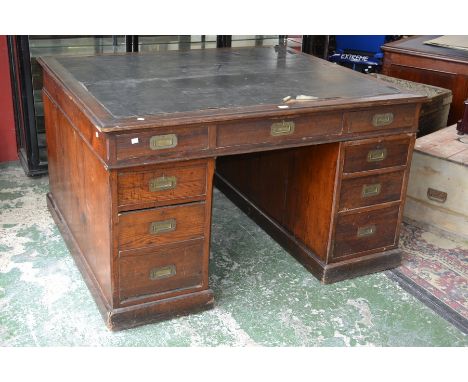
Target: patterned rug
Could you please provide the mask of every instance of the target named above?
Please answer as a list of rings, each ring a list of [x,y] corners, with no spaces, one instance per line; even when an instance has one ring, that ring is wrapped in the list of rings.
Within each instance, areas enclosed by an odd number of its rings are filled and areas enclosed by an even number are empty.
[[[408,290],[447,319],[464,331],[468,331],[468,243],[446,238],[412,225],[404,223],[401,230],[400,245],[404,252],[402,266],[386,274],[392,278]]]

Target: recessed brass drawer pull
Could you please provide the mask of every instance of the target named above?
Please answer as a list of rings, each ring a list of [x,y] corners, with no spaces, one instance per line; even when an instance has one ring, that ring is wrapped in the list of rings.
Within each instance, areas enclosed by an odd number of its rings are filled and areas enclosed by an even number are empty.
[[[432,188],[428,188],[427,193],[427,195],[428,199],[441,203],[445,203],[445,202],[447,199],[447,193],[442,191],[437,190]]]
[[[150,234],[157,234],[169,232],[174,231],[176,228],[176,219],[172,218],[174,219],[163,220],[165,221],[152,222],[150,225],[150,229],[149,230]]]
[[[357,237],[359,238],[371,236],[375,234],[376,232],[376,227],[375,225],[371,225],[369,226],[359,227],[357,231]]]
[[[170,148],[176,147],[178,143],[178,140],[176,134],[166,134],[168,135],[164,135],[152,136],[150,139],[150,148],[153,150],[165,149]]]
[[[157,280],[167,278],[175,275],[176,273],[176,269],[175,265],[170,265],[168,266],[158,267],[150,269],[149,278],[151,280]]]
[[[383,161],[387,156],[387,149],[385,148],[381,149],[369,150],[367,157],[367,162],[374,162]]]
[[[281,122],[276,122],[271,125],[271,135],[274,136],[289,135],[293,133],[294,133],[295,127],[295,123],[292,121],[283,121]]]
[[[366,185],[368,184],[363,185],[361,194],[363,198],[368,197],[376,196],[380,194],[381,190],[381,183],[375,183],[377,184],[372,184]]]
[[[150,192],[162,191],[167,190],[173,189],[176,187],[177,183],[177,179],[175,176],[165,177],[167,176],[163,176],[161,177],[155,178],[150,180],[149,182],[149,186]]]
[[[393,121],[394,117],[393,113],[385,113],[381,114],[375,114],[372,119],[372,124],[374,127],[378,127],[390,125]]]

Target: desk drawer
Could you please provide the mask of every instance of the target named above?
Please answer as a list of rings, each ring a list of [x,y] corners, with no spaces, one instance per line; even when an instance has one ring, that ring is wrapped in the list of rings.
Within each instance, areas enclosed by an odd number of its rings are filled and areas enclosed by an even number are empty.
[[[171,157],[178,157],[187,152],[196,152],[208,149],[208,127],[204,126],[191,126],[193,127],[173,128],[160,128],[149,131],[121,134],[116,136],[116,156],[118,161],[134,158],[145,157],[158,157],[162,158]]]
[[[142,253],[128,255],[122,257],[118,260],[119,268],[119,272],[120,300],[123,302],[128,299],[153,297],[164,292],[184,290],[200,287],[203,281],[203,239],[199,239],[177,244],[155,247]]]
[[[118,174],[118,204],[120,209],[138,208],[139,206],[169,204],[180,203],[187,199],[204,198],[206,194],[207,180],[207,162],[194,161],[168,166],[151,166],[148,170],[132,171],[120,171]]]
[[[336,227],[333,254],[333,259],[344,257],[375,249],[394,246],[399,212],[399,206],[370,211],[343,215],[339,215]]]
[[[342,113],[332,113],[334,114],[317,115],[300,117],[273,119],[251,120],[222,124],[218,125],[217,136],[217,148],[235,146],[248,146],[269,143],[278,144],[291,141],[300,141],[309,137],[333,135],[338,135],[341,133]]]
[[[341,211],[388,202],[396,201],[400,200],[403,180],[404,172],[395,172],[377,175],[361,177],[343,180],[341,186],[339,209]]]
[[[381,107],[377,109],[372,109],[360,111],[348,112],[344,113],[344,117],[343,121],[344,125],[344,130],[351,133],[357,132],[378,131],[383,130],[404,129],[402,128],[411,129],[416,128],[418,120],[416,118],[416,105],[403,105],[399,106]]]
[[[354,142],[345,146],[345,154],[343,172],[349,173],[379,169],[389,167],[406,165],[408,157],[408,152],[411,139],[410,135],[397,139],[377,139],[371,142]]]
[[[122,251],[155,245],[157,245],[203,237],[205,222],[205,202],[198,202],[190,204],[178,206],[173,206],[150,209],[141,211],[127,212],[119,214],[119,227],[118,232],[119,250]]]

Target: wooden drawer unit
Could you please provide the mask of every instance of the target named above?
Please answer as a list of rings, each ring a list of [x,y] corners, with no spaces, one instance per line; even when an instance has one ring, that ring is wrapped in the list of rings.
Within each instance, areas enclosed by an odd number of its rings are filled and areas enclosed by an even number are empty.
[[[381,203],[397,201],[401,199],[401,193],[404,175],[403,171],[367,176],[362,176],[343,180],[341,186],[339,211],[351,210],[351,209],[369,206]]]
[[[345,155],[343,169],[343,173],[349,173],[365,171],[397,166],[402,166],[406,165],[408,158],[408,154],[409,148],[412,138],[411,136],[406,136],[397,139],[391,138],[374,140],[366,142],[352,142],[346,145],[344,151]]]
[[[220,124],[217,131],[217,147],[221,148],[226,147],[243,145],[248,146],[252,145],[281,143],[287,141],[300,141],[310,137],[330,135],[338,135],[341,133],[342,113],[333,113],[331,114],[313,115],[291,118],[255,120],[255,121],[250,120]]]
[[[157,157],[161,158],[172,157],[180,157],[187,152],[202,151],[208,149],[208,127],[204,126],[192,126],[194,127],[172,128],[162,128],[155,130],[122,134],[116,135],[116,157],[117,161],[122,161],[133,158],[150,157]]]
[[[131,299],[137,299],[155,297],[162,294],[201,287],[203,280],[203,238],[187,242],[160,246],[142,251],[129,253],[129,255],[120,257],[118,261],[120,293],[119,292],[121,302]]]
[[[417,109],[415,105],[402,105],[398,106],[382,107],[376,109],[371,109],[360,111],[346,112],[343,119],[344,131],[351,133],[362,132],[391,130],[396,129],[406,129],[416,127],[418,121],[416,113]]]
[[[126,212],[119,214],[119,227],[118,242],[120,251],[124,251],[143,247],[187,240],[196,238],[203,237],[205,226],[206,214],[212,211],[206,211],[206,207],[204,202],[197,202],[183,205],[163,207],[139,211]]]
[[[347,214],[340,214],[336,224],[335,237],[332,258],[336,259],[357,254],[374,249],[386,250],[395,245],[398,218],[399,212],[399,206],[396,206],[363,212]]]
[[[141,168],[140,171],[133,169],[126,171],[119,171],[118,176],[118,205],[120,211],[124,210],[180,203],[190,201],[203,199],[206,195],[207,189],[207,161],[192,161],[174,165],[164,165],[152,166],[147,169]]]

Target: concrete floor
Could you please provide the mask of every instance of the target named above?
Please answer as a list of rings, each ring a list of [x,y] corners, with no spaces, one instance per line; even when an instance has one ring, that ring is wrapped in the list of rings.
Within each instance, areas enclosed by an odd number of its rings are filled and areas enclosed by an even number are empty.
[[[48,177],[27,178],[18,163],[0,164],[0,346],[275,346],[468,346],[468,337],[402,289],[382,273],[325,286],[321,284],[267,235],[219,192],[215,191],[213,213],[213,235],[210,269],[210,282],[215,294],[216,307],[209,311],[116,333],[107,330],[87,288],[46,208],[45,195],[48,189]]]

